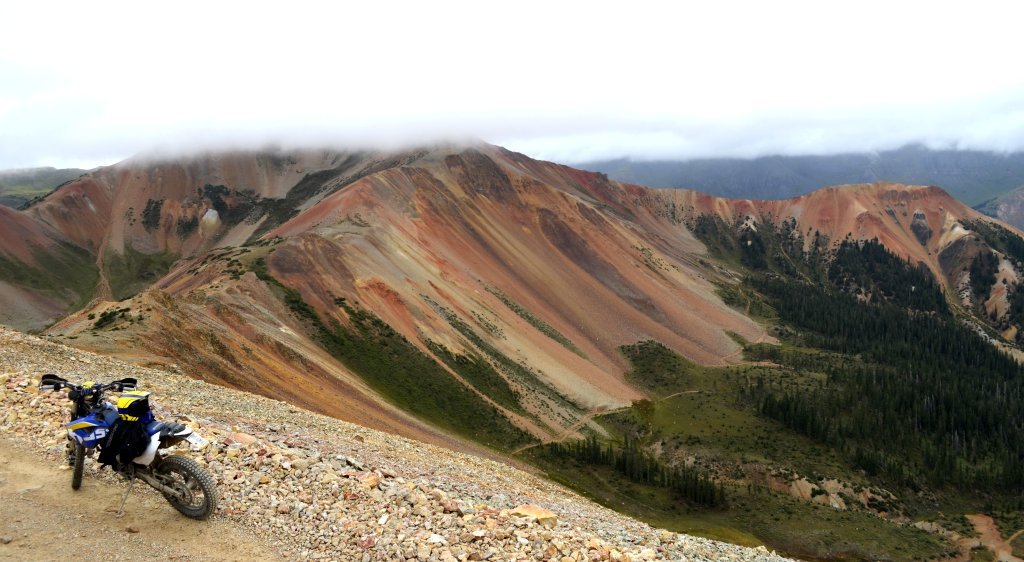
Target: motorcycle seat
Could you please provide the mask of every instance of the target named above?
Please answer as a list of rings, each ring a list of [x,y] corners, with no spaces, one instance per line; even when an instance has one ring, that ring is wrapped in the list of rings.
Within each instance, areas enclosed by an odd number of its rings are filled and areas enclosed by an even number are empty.
[[[147,432],[151,435],[158,433],[163,437],[166,437],[178,435],[186,433],[190,431],[188,427],[182,424],[174,422],[168,422],[154,421],[147,425]]]

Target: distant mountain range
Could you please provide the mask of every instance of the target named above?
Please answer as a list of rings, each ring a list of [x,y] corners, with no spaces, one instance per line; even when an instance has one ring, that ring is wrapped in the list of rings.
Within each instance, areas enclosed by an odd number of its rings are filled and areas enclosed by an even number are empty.
[[[717,158],[711,159],[640,161],[625,159],[597,161],[578,164],[579,168],[605,173],[615,180],[655,187],[689,188],[717,196],[740,199],[783,199],[805,194],[825,186],[886,181],[906,184],[939,186],[958,199],[974,207],[1024,185],[1024,152],[1006,154],[968,150],[932,150],[920,145],[909,145],[899,149],[872,153],[855,153],[821,156],[769,156],[752,159]]]
[[[82,175],[87,170],[77,169],[59,169],[51,167],[8,170],[0,171],[0,205],[16,208],[48,193],[58,186]]]

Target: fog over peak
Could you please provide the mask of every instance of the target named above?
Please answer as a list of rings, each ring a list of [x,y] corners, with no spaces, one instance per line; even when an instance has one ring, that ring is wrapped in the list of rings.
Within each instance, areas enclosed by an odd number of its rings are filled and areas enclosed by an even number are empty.
[[[994,2],[948,7],[925,2],[871,3],[835,7],[811,2],[717,3],[713,6],[671,7],[648,1],[602,9],[589,3],[523,2],[506,11],[470,2],[400,3],[348,6],[314,3],[222,5],[186,1],[170,5],[50,3],[6,7],[0,54],[0,168],[46,165],[92,167],[151,150],[188,151],[268,145],[394,148],[451,139],[481,138],[538,157],[570,162],[619,157],[646,159],[829,153],[891,149],[913,141],[935,146],[1008,151],[1024,149],[1024,75],[1016,71],[1018,4]]]

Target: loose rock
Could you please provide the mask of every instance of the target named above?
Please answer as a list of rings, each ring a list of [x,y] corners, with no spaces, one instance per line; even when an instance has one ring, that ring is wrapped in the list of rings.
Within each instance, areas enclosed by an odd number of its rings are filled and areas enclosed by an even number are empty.
[[[206,468],[217,482],[220,499],[218,516],[276,545],[286,558],[324,560],[559,560],[743,560],[769,562],[784,560],[772,553],[659,530],[592,503],[552,483],[500,463],[379,432],[305,411],[278,401],[204,383],[175,372],[161,371],[75,350],[0,327],[0,415],[6,436],[38,451],[42,462],[63,463],[63,427],[68,405],[62,396],[35,393],[29,373],[51,372],[75,381],[85,358],[104,380],[135,376],[143,389],[153,391],[152,403],[158,419],[186,421],[211,442],[202,453],[184,447],[172,453],[190,456]],[[86,478],[111,478],[110,473],[89,473]],[[0,537],[0,542],[8,544],[14,537]],[[139,533],[134,524],[124,531]]]

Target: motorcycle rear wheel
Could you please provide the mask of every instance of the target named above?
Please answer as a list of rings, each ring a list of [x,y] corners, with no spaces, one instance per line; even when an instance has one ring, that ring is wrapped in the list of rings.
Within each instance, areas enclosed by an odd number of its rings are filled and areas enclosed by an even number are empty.
[[[209,474],[191,458],[174,455],[164,458],[155,469],[155,473],[165,485],[174,489],[175,493],[164,493],[165,498],[174,508],[187,517],[202,520],[210,516],[216,509],[217,496],[215,483]]]
[[[83,475],[85,452],[84,446],[79,443],[75,443],[73,447],[74,462],[73,467],[72,481],[71,486],[73,490],[78,490],[81,485]]]

